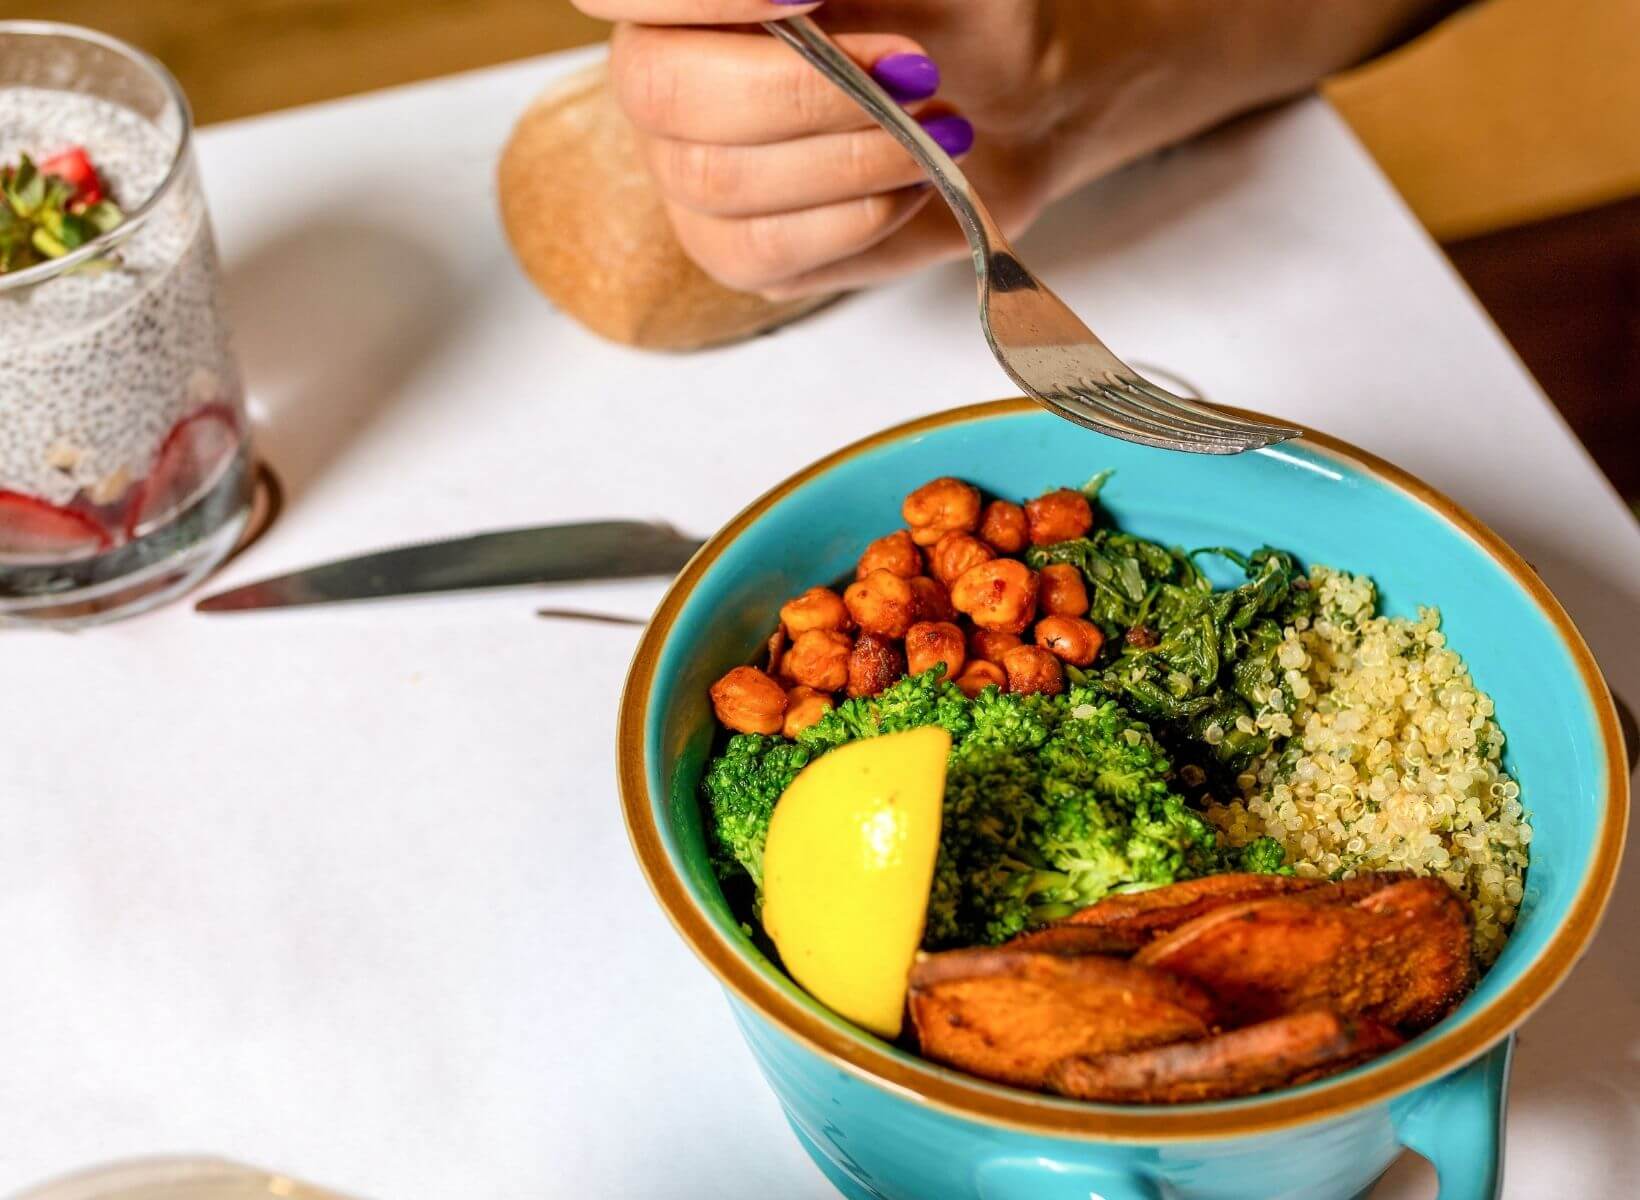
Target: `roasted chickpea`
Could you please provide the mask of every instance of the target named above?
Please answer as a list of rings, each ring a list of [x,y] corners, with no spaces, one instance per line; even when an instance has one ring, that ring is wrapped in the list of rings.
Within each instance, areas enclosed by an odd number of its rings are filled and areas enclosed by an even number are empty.
[[[781,731],[788,702],[785,691],[772,677],[753,667],[744,666],[733,669],[711,686],[710,694],[717,719],[726,727],[737,732],[771,734]]]
[[[766,643],[767,659],[766,673],[778,679],[782,677],[784,656],[788,643],[788,638],[784,627],[777,627]]]
[[[844,594],[844,601],[850,615],[862,631],[896,639],[902,637],[913,621],[914,592],[908,580],[885,569],[878,569],[849,585]]]
[[[1065,680],[1060,660],[1048,651],[1038,646],[1022,645],[1007,652],[1002,665],[1007,677],[1009,691],[1017,693],[1040,693],[1056,695],[1063,691]]]
[[[787,651],[783,659],[784,674],[797,684],[827,692],[841,690],[847,682],[847,662],[854,641],[847,634],[830,630],[809,630],[798,636]]]
[[[847,692],[850,697],[873,696],[905,675],[905,658],[898,645],[889,639],[873,633],[865,633],[857,640],[849,658]]]
[[[977,628],[969,635],[968,652],[970,658],[1000,664],[1006,651],[1022,644],[1022,639],[1018,634]]]
[[[1080,492],[1068,489],[1059,489],[1027,502],[1024,506],[1028,524],[1030,541],[1036,545],[1046,545],[1081,537],[1093,526],[1093,516],[1091,506],[1086,496]]]
[[[781,732],[788,738],[794,738],[801,732],[818,721],[823,715],[835,706],[831,696],[804,686],[796,686],[787,691],[788,705]]]
[[[911,578],[922,574],[923,558],[909,531],[899,530],[870,543],[858,562],[856,579],[862,579],[875,570],[882,569],[902,577]]]
[[[1017,504],[997,499],[987,504],[982,513],[977,535],[1000,554],[1016,554],[1024,549],[1028,541],[1028,524],[1024,508]]]
[[[1080,617],[1086,614],[1090,605],[1088,593],[1081,571],[1076,567],[1066,564],[1052,564],[1042,568],[1040,575],[1039,602],[1043,612],[1054,615]]]
[[[971,699],[975,697],[988,686],[994,686],[1006,691],[1008,682],[1007,676],[1002,667],[995,663],[986,661],[970,661],[962,673],[955,681],[956,686]]]
[[[1038,583],[1036,573],[1016,559],[995,559],[970,568],[953,585],[951,595],[954,606],[971,618],[976,626],[986,629],[1020,634],[1028,627],[1035,614]]]
[[[842,597],[829,588],[816,586],[788,601],[780,610],[780,619],[787,633],[793,637],[810,630],[843,630],[849,628],[849,615]]]
[[[944,535],[928,552],[930,572],[936,580],[948,587],[970,568],[995,557],[995,551],[970,533],[953,532]]]
[[[1102,632],[1090,622],[1082,618],[1051,614],[1039,621],[1035,629],[1035,643],[1061,660],[1077,667],[1088,667],[1096,660],[1104,639]]]
[[[914,596],[914,621],[954,621],[957,615],[945,586],[927,576],[920,576],[909,580]]]
[[[930,669],[938,663],[945,664],[945,679],[952,680],[962,671],[966,658],[962,631],[955,624],[948,622],[921,622],[912,626],[904,637],[908,672],[914,675]]]
[[[971,531],[978,526],[981,502],[980,492],[972,486],[955,478],[943,477],[926,483],[908,495],[902,506],[902,515],[917,545],[930,546],[950,531]]]

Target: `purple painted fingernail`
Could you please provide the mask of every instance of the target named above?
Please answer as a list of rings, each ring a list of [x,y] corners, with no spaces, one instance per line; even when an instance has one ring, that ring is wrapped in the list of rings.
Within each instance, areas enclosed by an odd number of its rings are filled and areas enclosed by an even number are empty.
[[[954,158],[970,150],[975,140],[974,128],[968,120],[956,115],[940,115],[919,120],[921,124],[937,144]]]
[[[870,68],[870,73],[894,99],[904,102],[928,98],[936,93],[940,84],[940,74],[937,65],[927,56],[911,53],[900,53],[886,56],[876,61]]]
[[[814,3],[818,3],[820,0],[770,0],[771,3],[788,6]]]

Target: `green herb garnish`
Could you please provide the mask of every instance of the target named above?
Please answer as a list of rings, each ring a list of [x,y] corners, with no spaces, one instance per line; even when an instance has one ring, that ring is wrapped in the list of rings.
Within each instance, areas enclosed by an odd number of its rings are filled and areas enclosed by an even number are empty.
[[[1137,716],[1155,723],[1165,742],[1186,743],[1231,776],[1270,748],[1267,735],[1238,727],[1238,717],[1250,717],[1281,676],[1275,661],[1284,626],[1313,610],[1314,596],[1294,555],[1267,547],[1246,555],[1219,547],[1189,553],[1109,528],[1100,528],[1083,538],[1028,550],[1025,558],[1034,569],[1056,562],[1076,566],[1086,579],[1092,604],[1088,617],[1106,634],[1107,651],[1089,676],[1102,690],[1121,699]],[[1227,558],[1243,570],[1248,581],[1237,587],[1216,591],[1194,560],[1204,553]]]
[[[68,254],[122,223],[125,215],[111,200],[101,199],[86,203],[73,183],[41,171],[26,154],[16,164],[0,166],[0,274],[26,269]],[[96,266],[107,266],[107,260],[98,260]]]

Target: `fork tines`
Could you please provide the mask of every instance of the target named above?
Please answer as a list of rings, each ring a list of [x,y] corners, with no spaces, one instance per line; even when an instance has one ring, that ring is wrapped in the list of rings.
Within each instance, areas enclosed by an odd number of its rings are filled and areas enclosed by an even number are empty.
[[[1043,397],[1066,417],[1095,430],[1169,449],[1186,448],[1218,454],[1233,454],[1278,443],[1301,434],[1298,430],[1238,418],[1174,395],[1137,375],[1111,373],[1103,381],[1087,380],[1065,392]]]

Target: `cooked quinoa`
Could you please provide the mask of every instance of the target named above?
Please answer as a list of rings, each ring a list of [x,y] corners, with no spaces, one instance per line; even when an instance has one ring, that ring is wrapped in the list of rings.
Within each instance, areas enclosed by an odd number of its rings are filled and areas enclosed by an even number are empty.
[[[1437,609],[1421,608],[1416,619],[1378,616],[1376,590],[1369,579],[1317,565],[1308,576],[1319,597],[1315,617],[1286,626],[1277,658],[1282,674],[1267,678],[1255,716],[1240,718],[1272,736],[1275,748],[1236,779],[1241,798],[1208,805],[1207,816],[1238,847],[1263,834],[1279,839],[1300,876],[1344,877],[1373,868],[1437,874],[1470,899],[1474,913],[1476,954],[1483,967],[1495,960],[1517,915],[1532,832],[1515,781],[1500,767],[1504,741],[1489,698],[1475,686],[1459,655],[1446,647]]]

